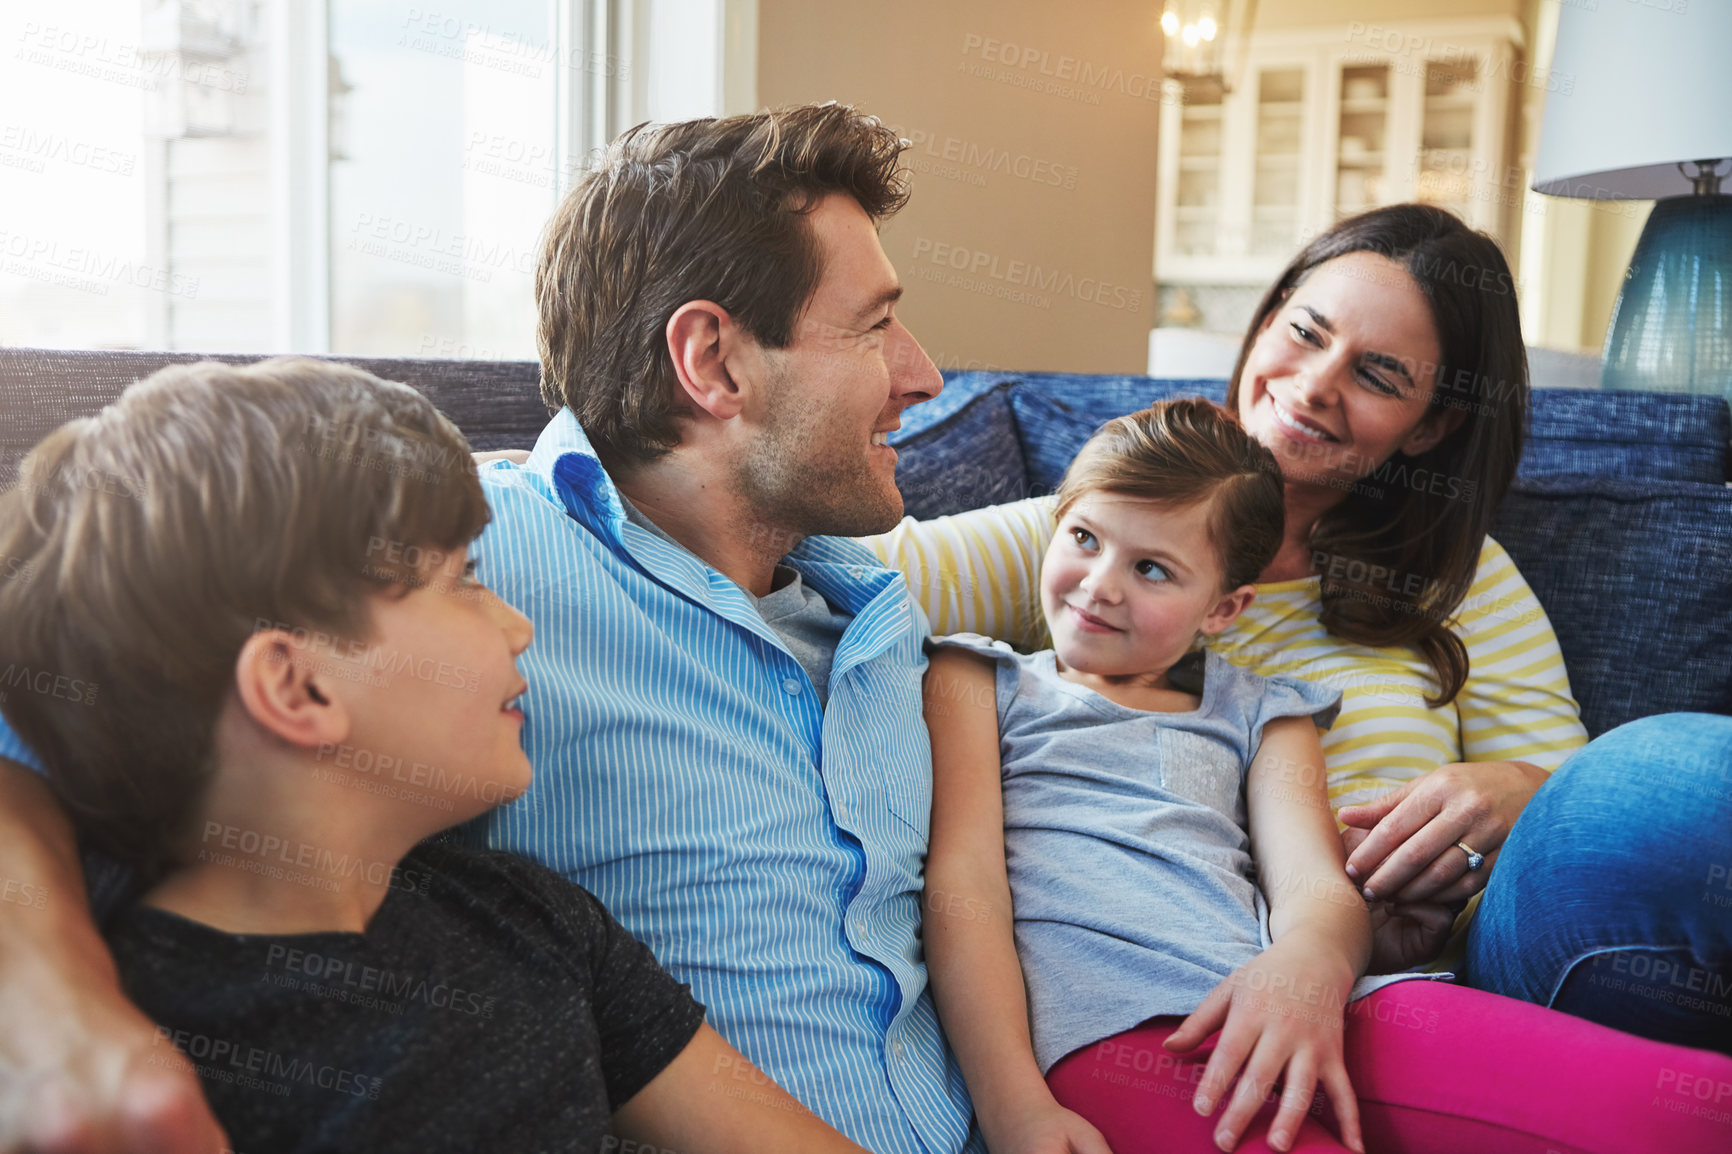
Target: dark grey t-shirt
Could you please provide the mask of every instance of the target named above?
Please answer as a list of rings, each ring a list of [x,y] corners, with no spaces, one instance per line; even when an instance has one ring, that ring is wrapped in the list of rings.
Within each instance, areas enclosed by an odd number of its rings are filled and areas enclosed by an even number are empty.
[[[193,1064],[234,1149],[247,1154],[414,1151],[587,1152],[602,1149],[611,1113],[645,1086],[687,1046],[703,1021],[704,1010],[588,892],[536,864],[509,853],[427,843],[405,856],[366,934],[234,935],[139,904],[122,911],[106,930],[126,991],[164,1031],[152,1061]]]

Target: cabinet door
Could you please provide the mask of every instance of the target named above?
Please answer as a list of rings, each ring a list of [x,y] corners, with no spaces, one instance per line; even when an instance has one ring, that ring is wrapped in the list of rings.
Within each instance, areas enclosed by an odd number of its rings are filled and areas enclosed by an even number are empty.
[[[1223,182],[1221,173],[1225,138],[1224,98],[1218,89],[1187,90],[1179,115],[1174,216],[1173,255],[1180,258],[1216,256],[1222,232]]]
[[[1332,162],[1334,174],[1330,189],[1333,205],[1331,223],[1388,202],[1391,190],[1389,172],[1392,125],[1393,70],[1390,63],[1340,63],[1338,67],[1338,99]]]
[[[1420,137],[1413,195],[1416,201],[1448,209],[1466,221],[1473,222],[1476,155],[1482,150],[1477,125],[1483,73],[1481,57],[1475,55],[1426,60],[1424,67],[1424,83],[1420,113]]]
[[[1287,258],[1302,243],[1303,223],[1307,215],[1307,119],[1309,70],[1300,64],[1263,67],[1256,72],[1254,116],[1255,120],[1251,199],[1250,252],[1253,257]]]

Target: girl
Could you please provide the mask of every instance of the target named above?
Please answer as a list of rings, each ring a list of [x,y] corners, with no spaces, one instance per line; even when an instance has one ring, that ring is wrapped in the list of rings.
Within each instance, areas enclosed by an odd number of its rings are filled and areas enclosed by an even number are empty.
[[[927,676],[926,711],[934,752],[934,793],[925,939],[936,1005],[965,1074],[992,1151],[1067,1152],[1232,1149],[1257,1117],[1253,1149],[1365,1150],[1355,1083],[1370,1081],[1376,1102],[1374,1136],[1404,1149],[1543,1150],[1576,1107],[1569,1093],[1532,1085],[1534,1070],[1593,1086],[1604,1150],[1645,1149],[1658,1125],[1648,1101],[1657,1075],[1689,1053],[1441,982],[1380,988],[1416,974],[1360,980],[1368,965],[1400,960],[1373,952],[1370,913],[1344,869],[1344,850],[1328,808],[1318,730],[1333,722],[1340,694],[1290,677],[1258,677],[1193,644],[1232,625],[1283,540],[1282,476],[1271,454],[1207,402],[1179,400],[1110,422],[1084,448],[1059,488],[1056,533],[1041,569],[1040,600],[1055,647],[1029,656],[970,634],[941,640]],[[1318,1086],[1332,1109],[1331,1128],[1311,1113]],[[1485,1030],[1501,1032],[1500,1049],[1486,1052]]]

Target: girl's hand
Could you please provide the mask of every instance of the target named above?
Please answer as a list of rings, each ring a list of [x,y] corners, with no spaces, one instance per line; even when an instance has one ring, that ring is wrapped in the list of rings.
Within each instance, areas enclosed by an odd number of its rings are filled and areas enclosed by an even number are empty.
[[[998,1129],[1011,1136],[988,1144],[992,1154],[1112,1154],[1110,1147],[1096,1128],[1079,1115],[1059,1105],[1048,1096],[1046,1101],[1030,1106],[1028,1110],[1004,1121]]]
[[[1447,764],[1372,802],[1342,808],[1337,816],[1349,828],[1342,833],[1349,855],[1346,868],[1349,878],[1362,887],[1367,901],[1425,902],[1450,905],[1462,903],[1485,887],[1499,850],[1526,804],[1548,776],[1544,770],[1522,761]],[[1479,870],[1470,872],[1463,841],[1486,859]]]
[[[1268,1145],[1279,1152],[1291,1148],[1320,1081],[1334,1107],[1346,1146],[1364,1154],[1357,1104],[1343,1061],[1343,1021],[1346,999],[1355,978],[1354,966],[1327,945],[1295,932],[1285,936],[1222,982],[1164,1043],[1169,1050],[1188,1053],[1219,1028],[1221,1036],[1207,1064],[1194,1101],[1196,1111],[1207,1118],[1225,1095],[1235,1075],[1244,1071],[1214,1134],[1217,1148],[1231,1151],[1278,1082],[1284,1082],[1279,1107],[1269,1129]]]

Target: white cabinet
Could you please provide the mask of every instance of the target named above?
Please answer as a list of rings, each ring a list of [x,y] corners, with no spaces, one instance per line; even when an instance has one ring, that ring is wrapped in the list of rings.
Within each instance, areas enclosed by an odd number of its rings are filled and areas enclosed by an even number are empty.
[[[1384,204],[1415,200],[1447,207],[1475,227],[1503,239],[1511,207],[1520,203],[1519,180],[1512,190],[1505,128],[1520,70],[1513,67],[1521,29],[1514,20],[1477,19],[1426,24],[1259,34],[1251,43],[1239,84],[1230,94],[1192,92],[1189,101],[1177,84],[1169,81],[1160,127],[1155,279],[1161,285],[1266,285],[1304,243],[1342,218]]]

